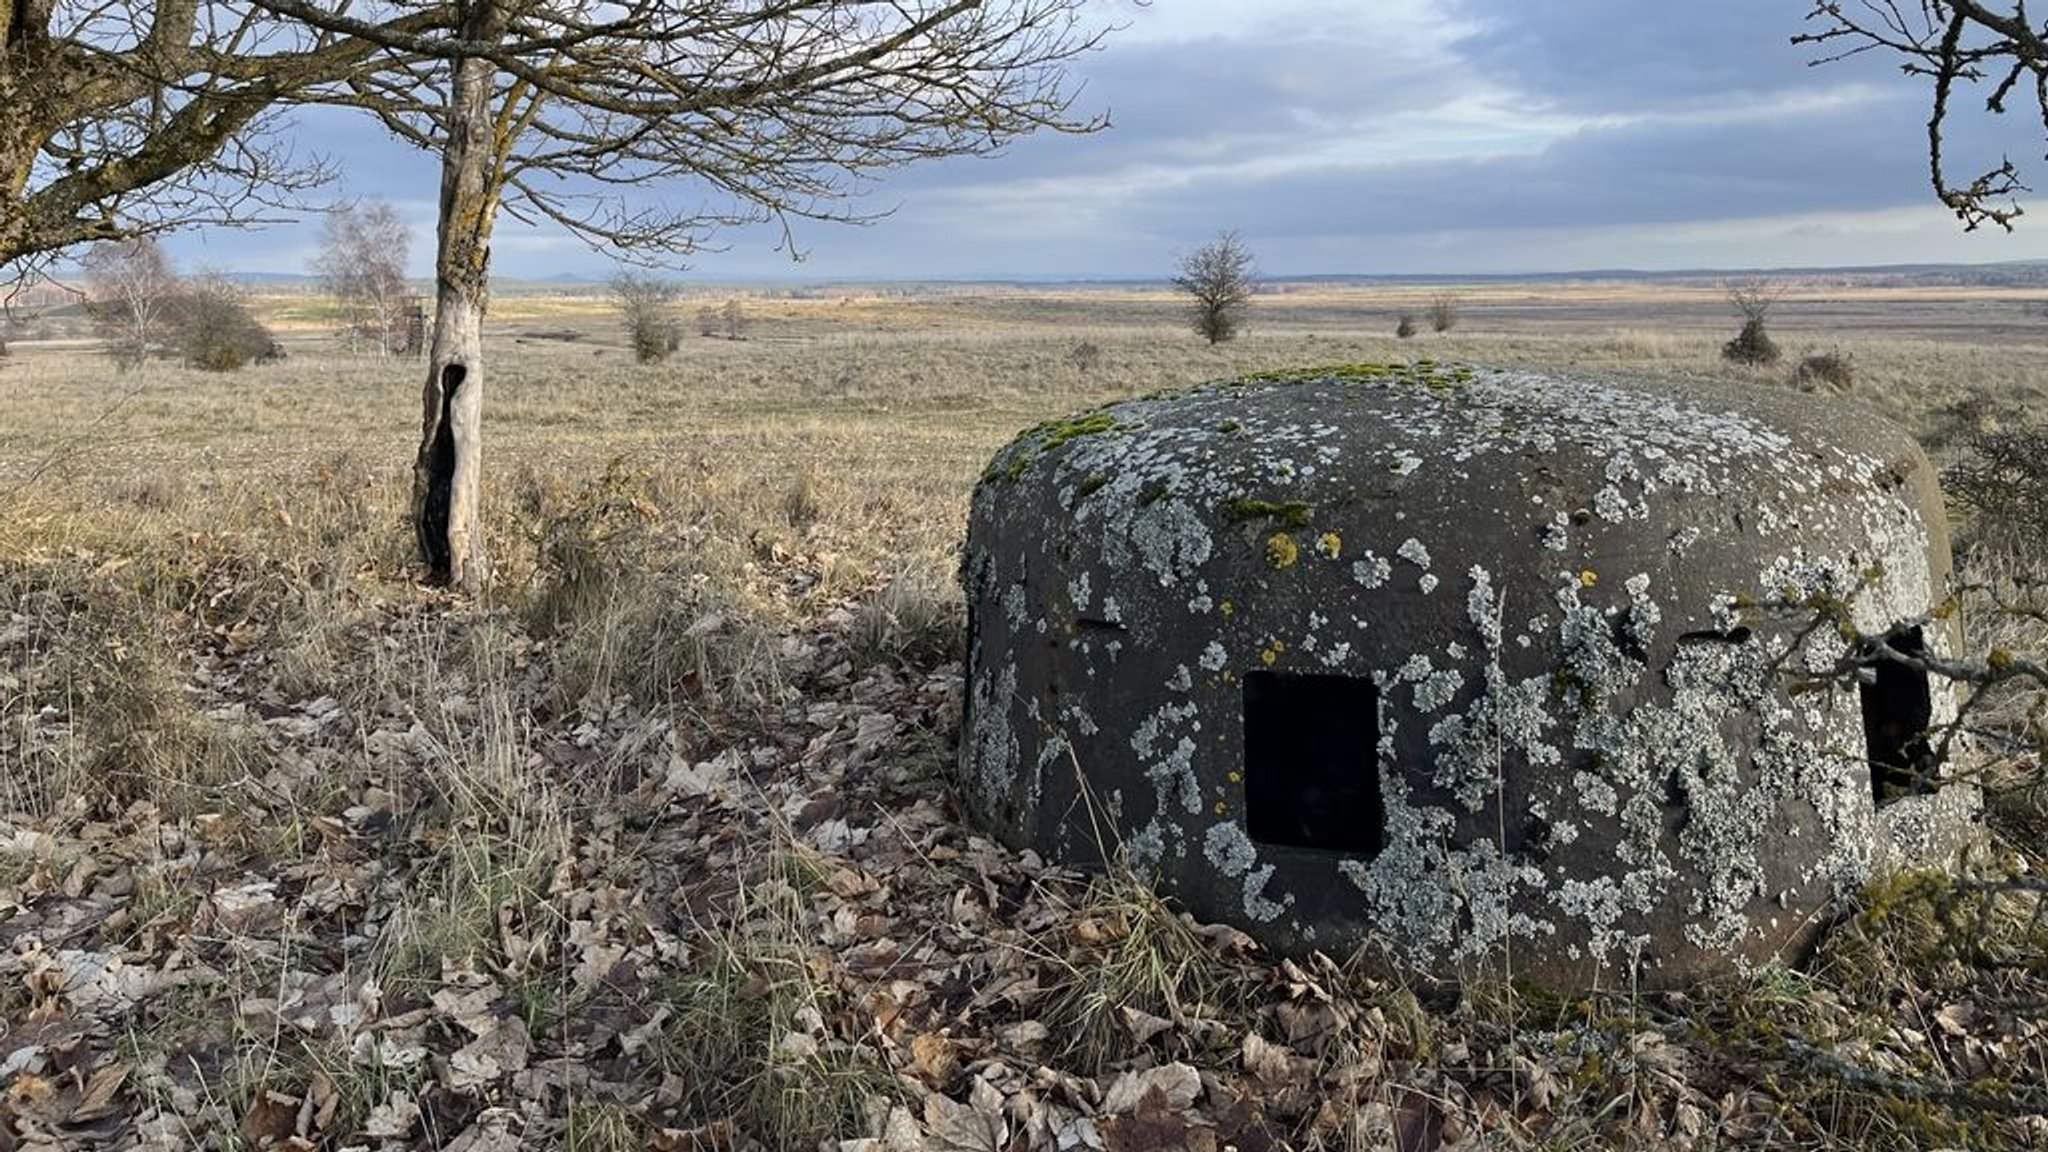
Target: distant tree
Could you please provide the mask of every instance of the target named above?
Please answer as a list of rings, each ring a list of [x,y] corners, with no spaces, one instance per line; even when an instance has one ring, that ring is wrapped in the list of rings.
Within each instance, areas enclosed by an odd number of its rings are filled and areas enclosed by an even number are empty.
[[[1405,339],[1411,338],[1417,334],[1418,328],[1414,314],[1402,311],[1398,316],[1395,333],[1398,338]]]
[[[1236,230],[1228,230],[1180,260],[1171,283],[1190,297],[1189,316],[1194,330],[1212,345],[1234,338],[1242,327],[1255,287],[1253,257]]]
[[[746,319],[741,303],[737,298],[727,299],[720,312],[720,319],[724,334],[729,340],[739,340],[743,338]]]
[[[1983,3],[1972,0],[1857,0],[1814,0],[1806,19],[1818,29],[1793,37],[1795,43],[1819,46],[1823,63],[1875,51],[1895,58],[1904,72],[1931,82],[1931,112],[1926,124],[1930,179],[1937,198],[1971,231],[1987,222],[2010,230],[2023,211],[2015,196],[2028,190],[2011,158],[2002,156],[1999,164],[1965,180],[1954,176],[1943,145],[1958,87],[1990,86],[1982,104],[1988,114],[2004,114],[2013,96],[2035,105],[2034,119],[2048,130],[2048,28],[2018,0]]]
[[[206,275],[188,282],[176,303],[174,314],[179,348],[187,365],[210,371],[229,371],[276,356],[276,344],[269,330],[256,319],[243,291],[221,275]]]
[[[1780,349],[1765,330],[1766,314],[1781,294],[1781,290],[1764,281],[1755,280],[1728,284],[1725,289],[1728,300],[1744,321],[1739,333],[1723,347],[1722,356],[1729,361],[1750,366],[1763,366],[1775,363],[1780,357]]]
[[[1438,333],[1448,332],[1455,326],[1459,318],[1459,302],[1456,296],[1443,292],[1432,297],[1428,307],[1428,315],[1432,330]]]
[[[321,247],[312,267],[323,288],[339,302],[343,318],[342,335],[352,351],[368,349],[384,355],[407,349],[413,297],[404,277],[410,242],[410,233],[392,205],[382,200],[341,205],[329,211],[322,229]]]
[[[151,239],[144,237],[131,240],[104,242],[91,247],[82,262],[93,326],[108,352],[121,370],[132,368],[169,343],[176,320],[176,309],[185,287],[167,254]]]
[[[627,329],[629,341],[638,362],[644,364],[661,362],[679,346],[680,324],[673,311],[678,287],[672,282],[642,273],[622,270],[612,278],[610,286],[614,302]]]

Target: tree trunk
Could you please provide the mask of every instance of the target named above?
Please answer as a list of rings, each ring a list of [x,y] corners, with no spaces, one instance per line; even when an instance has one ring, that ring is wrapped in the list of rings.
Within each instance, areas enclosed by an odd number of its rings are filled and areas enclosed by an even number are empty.
[[[503,152],[490,112],[494,70],[488,60],[465,57],[456,62],[448,111],[437,238],[437,309],[423,399],[423,432],[416,462],[412,512],[420,552],[431,579],[471,592],[480,590],[489,573],[480,515],[483,377],[481,327],[487,301],[489,240],[499,202]],[[493,41],[504,34],[504,17],[494,0],[474,0],[465,11],[463,38],[475,41]]]

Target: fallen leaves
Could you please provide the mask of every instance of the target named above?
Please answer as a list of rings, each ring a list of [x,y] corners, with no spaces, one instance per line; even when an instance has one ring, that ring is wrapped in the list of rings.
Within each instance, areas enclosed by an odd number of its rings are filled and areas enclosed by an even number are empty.
[[[1785,1137],[1787,1046],[1724,1052],[1694,1003],[1595,999],[1561,1014],[1436,1001],[1320,955],[1274,959],[1233,928],[1188,923],[1158,901],[1005,848],[963,825],[946,785],[960,669],[855,665],[841,609],[777,640],[787,699],[744,722],[709,714],[703,685],[677,711],[601,694],[566,705],[552,693],[550,648],[497,617],[419,606],[366,609],[342,644],[365,660],[402,661],[429,647],[443,663],[366,691],[282,692],[266,672],[266,634],[244,611],[208,631],[188,691],[199,715],[248,742],[247,771],[208,808],[173,815],[139,801],[111,812],[82,801],[0,819],[0,1147],[184,1149],[192,1132],[231,1133],[249,1148],[493,1151],[558,1145],[595,1115],[619,1147],[726,1152],[827,1145],[843,1152],[1259,1152],[1290,1147],[1431,1149],[1538,1143],[1702,1148]],[[1887,1024],[1816,1048],[1842,1067],[1925,1082],[1928,1051],[1957,1085],[1983,1093],[2048,1050],[2048,1027],[1946,987],[1875,1008],[1840,1002],[1839,1015],[1878,1012]],[[8,719],[0,752],[76,738],[61,708]],[[520,839],[544,817],[560,834],[542,853]],[[0,613],[0,649],[33,631]],[[732,626],[703,616],[696,639]]]

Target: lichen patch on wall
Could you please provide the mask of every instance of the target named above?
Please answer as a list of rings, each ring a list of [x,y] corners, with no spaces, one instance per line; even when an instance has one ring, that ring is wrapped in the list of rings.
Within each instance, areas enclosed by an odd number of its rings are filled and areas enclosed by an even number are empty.
[[[1005,839],[1073,860],[1099,853],[1086,796],[1114,794],[1126,855],[1199,915],[1236,922],[1279,947],[1375,947],[1401,966],[1441,976],[1517,948],[1517,973],[1564,984],[1626,975],[1654,984],[1758,962],[1799,946],[1826,903],[1886,859],[1944,841],[1967,807],[1929,797],[1876,812],[1856,682],[1837,675],[1861,638],[1921,616],[1947,592],[1946,532],[1927,466],[1907,436],[1878,421],[1794,395],[1731,395],[1708,386],[1572,378],[1421,363],[1282,372],[1124,402],[1031,430],[992,461],[975,498],[964,570],[974,622],[961,778],[971,804]],[[1310,693],[1320,677],[1356,681],[1373,693],[1354,748],[1330,752],[1279,733],[1271,764],[1247,759],[1246,693]],[[1381,821],[1372,853],[1257,840],[1246,806],[1258,798],[1316,815],[1346,804]],[[1954,651],[1952,630],[1929,624],[1929,651]]]

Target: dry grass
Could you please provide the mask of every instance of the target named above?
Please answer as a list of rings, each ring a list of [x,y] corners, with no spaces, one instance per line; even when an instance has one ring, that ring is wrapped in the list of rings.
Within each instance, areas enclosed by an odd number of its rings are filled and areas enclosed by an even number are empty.
[[[1020,1126],[1075,1135],[1076,1101],[1122,1077],[1188,1060],[1212,1075],[1212,1131],[1243,1146],[1377,1147],[1487,1133],[1504,1146],[2016,1147],[2048,1135],[1999,1112],[2048,1068],[1978,1069],[1988,1045],[2038,1061],[2048,1041],[1985,1022],[2039,1020],[1993,993],[2042,987],[2039,899],[1911,878],[1879,889],[1813,969],[1651,1002],[1619,993],[1561,1001],[1498,987],[1439,1004],[1332,966],[1278,964],[1190,924],[1125,876],[1082,881],[975,839],[948,808],[944,783],[962,623],[954,570],[969,488],[991,454],[1025,425],[1106,400],[1274,366],[1430,357],[1596,372],[1681,373],[1791,389],[1793,371],[1729,367],[1718,351],[1733,330],[1717,285],[1460,285],[1456,328],[1397,341],[1390,321],[1443,289],[1297,288],[1261,297],[1247,336],[1213,348],[1182,332],[1178,301],[1162,291],[951,289],[746,299],[747,340],[689,339],[666,364],[638,367],[603,298],[503,297],[491,333],[487,515],[497,583],[475,604],[415,586],[404,524],[419,366],[336,355],[309,298],[261,302],[293,349],[288,362],[219,376],[154,365],[118,377],[87,345],[20,343],[0,366],[0,909],[0,1012],[87,1038],[12,1072],[0,1135],[58,1115],[23,1094],[125,1066],[115,1119],[201,1148],[448,1140],[498,1124],[535,1148],[802,1147],[907,1123],[960,1133],[984,1121],[991,1091]],[[2022,295],[1792,287],[1771,316],[1789,355],[1853,355],[1856,388],[1836,402],[1871,405],[1939,441],[1966,402],[2021,410],[2048,398],[2048,359]],[[2004,761],[1996,825],[2029,847],[2047,830],[2038,762],[2021,742]],[[39,975],[103,957],[178,978],[98,1000]],[[1970,619],[1978,637],[2019,651],[2048,647],[2038,620],[1992,611]],[[1982,552],[1965,557],[1971,577],[2018,597],[2039,558]],[[2002,733],[2024,735],[2036,705],[2017,695],[1990,715]],[[1943,941],[1964,920],[2000,984]],[[1154,1128],[1103,1126],[1124,1147],[1181,1121],[1139,1111]],[[1939,1039],[1936,1066],[1918,1067],[1902,1030]]]

